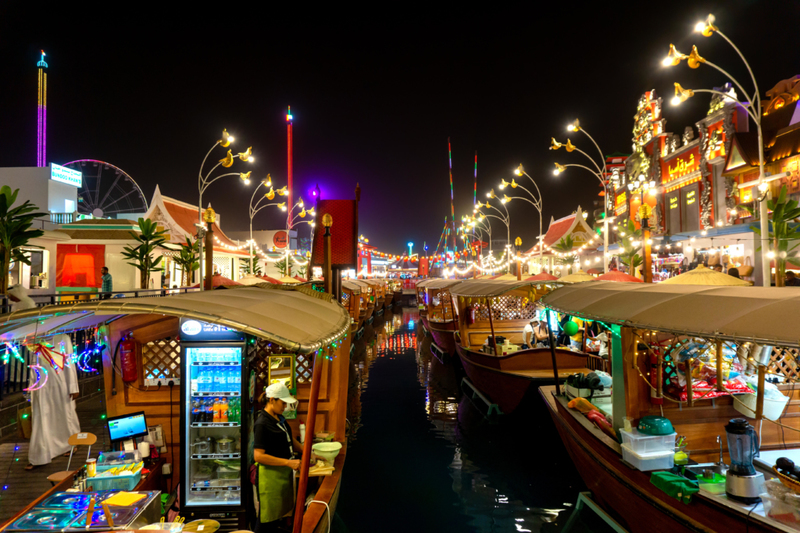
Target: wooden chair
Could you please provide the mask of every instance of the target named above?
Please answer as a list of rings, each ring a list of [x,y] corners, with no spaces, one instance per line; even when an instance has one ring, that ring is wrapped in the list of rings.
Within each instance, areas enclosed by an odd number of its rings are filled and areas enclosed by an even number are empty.
[[[53,487],[74,473],[70,469],[71,461],[76,446],[83,445],[88,445],[87,460],[90,458],[92,445],[96,443],[97,439],[96,435],[88,432],[81,432],[69,436],[68,443],[71,447],[67,468],[65,471],[61,471],[54,473],[46,478],[50,481]]]

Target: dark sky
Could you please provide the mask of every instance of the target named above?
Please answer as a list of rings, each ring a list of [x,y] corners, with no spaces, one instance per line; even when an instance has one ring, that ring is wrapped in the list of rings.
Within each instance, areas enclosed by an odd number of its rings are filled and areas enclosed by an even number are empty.
[[[633,116],[639,95],[652,88],[664,97],[667,131],[680,132],[705,114],[709,96],[699,96],[677,110],[668,104],[674,80],[689,88],[710,88],[726,81],[710,67],[662,69],[660,63],[671,42],[687,54],[696,43],[702,56],[726,69],[750,89],[748,73],[733,51],[718,35],[706,38],[692,32],[694,24],[713,11],[720,29],[736,43],[753,66],[762,94],[781,80],[800,73],[800,2],[779,0],[699,2],[528,2],[523,9],[500,4],[360,4],[355,8],[293,3],[294,10],[278,11],[276,2],[244,3],[117,4],[49,3],[6,0],[0,4],[0,166],[34,166],[36,158],[36,64],[39,48],[48,53],[48,160],[58,163],[87,158],[110,162],[132,175],[150,199],[156,183],[166,195],[195,204],[198,166],[224,127],[237,138],[236,147],[254,146],[253,177],[271,174],[279,185],[286,182],[286,106],[291,104],[294,116],[295,191],[303,196],[318,182],[325,197],[351,198],[357,181],[362,187],[360,229],[379,249],[398,254],[409,240],[435,247],[445,218],[450,215],[447,138],[452,140],[456,217],[472,211],[473,155],[478,150],[478,198],[521,162],[543,190],[545,223],[592,204],[598,190],[596,178],[576,168],[556,179],[552,174],[553,161],[584,163],[576,154],[548,151],[550,136],[566,140],[565,126],[577,116],[606,153],[629,151]],[[206,196],[223,216],[223,230],[247,229],[250,192],[231,178],[213,184]],[[538,216],[530,205],[518,201],[511,206],[511,233],[530,245],[538,231]],[[259,213],[256,228],[277,227],[281,222],[277,213]],[[572,133],[572,142],[592,153],[587,138]]]

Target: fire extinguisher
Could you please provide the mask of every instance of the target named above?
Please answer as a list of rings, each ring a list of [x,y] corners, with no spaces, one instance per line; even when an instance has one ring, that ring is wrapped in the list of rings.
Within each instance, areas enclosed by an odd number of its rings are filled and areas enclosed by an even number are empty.
[[[658,394],[659,383],[661,379],[661,366],[659,363],[659,357],[655,350],[650,350],[649,354],[650,374],[649,378],[651,386],[650,397],[650,401],[652,405],[662,405],[664,402],[663,397]]]
[[[467,325],[473,325],[475,321],[475,307],[470,305],[465,308],[466,319]]]
[[[132,382],[137,380],[138,376],[136,354],[136,343],[131,332],[120,342],[120,356],[121,360],[120,364],[122,371],[122,378],[124,382]]]

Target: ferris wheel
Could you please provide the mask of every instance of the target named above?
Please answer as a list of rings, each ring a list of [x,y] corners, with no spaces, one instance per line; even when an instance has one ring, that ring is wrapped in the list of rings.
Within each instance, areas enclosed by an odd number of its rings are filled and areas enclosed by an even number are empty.
[[[148,209],[148,203],[141,189],[131,176],[119,168],[103,161],[85,159],[69,162],[63,166],[81,172],[83,176],[82,185],[78,191],[78,213],[86,215],[91,215],[96,218],[112,218],[130,213],[145,213]]]

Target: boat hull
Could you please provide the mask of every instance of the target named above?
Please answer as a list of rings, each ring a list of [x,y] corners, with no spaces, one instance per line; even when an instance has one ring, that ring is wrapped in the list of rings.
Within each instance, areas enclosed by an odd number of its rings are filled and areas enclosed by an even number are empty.
[[[575,419],[559,399],[552,396],[552,387],[543,387],[540,391],[564,445],[595,501],[626,530],[634,533],[700,531],[724,531],[728,533],[743,533],[747,531],[776,532],[780,530],[754,517],[747,519],[746,513],[740,513],[726,507],[722,504],[698,494],[694,496],[690,504],[685,505],[670,497],[650,483],[650,473],[639,471],[622,464],[620,454],[600,440],[601,436],[594,434]]]
[[[552,356],[549,348],[538,348],[520,351],[508,356],[492,356],[467,349],[456,342],[456,351],[466,374],[474,386],[498,406],[504,414],[511,414],[531,390],[543,385],[556,383],[552,368]],[[564,381],[568,375],[578,372],[590,372],[585,367],[585,357],[576,355],[568,350],[556,349],[556,356],[559,367],[559,381]]]
[[[427,329],[429,330],[434,342],[440,349],[445,356],[443,362],[454,356],[456,348],[454,333],[457,329],[457,325],[454,321],[448,322],[433,322],[426,318]]]
[[[389,308],[390,308],[394,299],[394,293],[387,293],[384,300],[384,308],[388,309]]]

